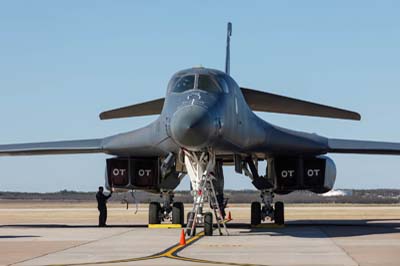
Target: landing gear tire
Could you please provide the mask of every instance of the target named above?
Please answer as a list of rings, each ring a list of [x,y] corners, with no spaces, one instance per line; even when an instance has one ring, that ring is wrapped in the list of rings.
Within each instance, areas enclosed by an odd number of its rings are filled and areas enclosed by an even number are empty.
[[[275,224],[282,225],[285,223],[284,216],[284,203],[282,202],[277,202],[275,203],[274,214],[274,220]]]
[[[205,236],[212,236],[213,234],[213,216],[211,212],[208,212],[204,214],[204,232]]]
[[[260,202],[252,202],[251,205],[251,224],[252,226],[256,225],[261,224],[261,206]]]
[[[160,212],[161,210],[161,206],[159,202],[151,202],[149,205],[149,224],[160,224],[161,222]]]
[[[194,229],[192,235],[191,234],[191,230],[195,217],[194,218],[195,214],[194,212],[188,212],[187,215],[187,226],[186,235],[189,236],[194,236],[196,233],[196,226]]]
[[[172,208],[172,223],[175,224],[180,224],[183,228],[184,224],[184,206],[182,202],[174,202]]]

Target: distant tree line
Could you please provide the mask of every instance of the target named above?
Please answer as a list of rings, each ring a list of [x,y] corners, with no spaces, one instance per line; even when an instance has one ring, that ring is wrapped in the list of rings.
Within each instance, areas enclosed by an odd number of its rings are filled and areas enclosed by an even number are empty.
[[[346,203],[369,204],[396,204],[400,203],[400,189],[375,189],[371,190],[345,190],[347,195],[339,196],[324,196],[306,191],[300,191],[291,193],[287,195],[276,195],[275,200],[281,200],[287,203]],[[95,192],[82,192],[63,190],[58,192],[44,193],[12,192],[0,192],[0,201],[9,200],[24,200],[47,201],[95,201]],[[141,191],[136,191],[133,199],[131,192],[127,193],[114,193],[111,202],[129,202],[148,203],[151,201],[156,201],[160,199],[160,194],[153,194]],[[239,191],[233,190],[225,190],[225,198],[228,198],[230,203],[248,203],[260,200],[260,192],[252,190],[243,190]],[[185,203],[192,203],[192,197],[189,191],[177,191],[175,194],[175,201],[181,201]]]

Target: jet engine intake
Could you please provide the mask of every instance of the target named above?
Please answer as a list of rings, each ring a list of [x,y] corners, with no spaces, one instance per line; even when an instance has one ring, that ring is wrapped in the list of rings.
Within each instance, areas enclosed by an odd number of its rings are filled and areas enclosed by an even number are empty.
[[[117,157],[113,158],[107,159],[106,174],[106,185],[107,189],[113,188],[121,191],[132,190],[144,190],[152,192],[158,192],[162,189],[174,189],[179,183],[178,174],[175,170],[175,168],[171,169],[165,176],[162,175],[161,166],[161,159],[157,157],[141,158],[133,158]]]
[[[274,181],[274,192],[278,194],[286,194],[298,190],[308,190],[317,193],[324,193],[329,191],[333,188],[336,178],[336,166],[331,158],[324,156],[320,156],[316,157],[306,157],[302,158],[298,157],[278,157],[268,160],[268,174]]]

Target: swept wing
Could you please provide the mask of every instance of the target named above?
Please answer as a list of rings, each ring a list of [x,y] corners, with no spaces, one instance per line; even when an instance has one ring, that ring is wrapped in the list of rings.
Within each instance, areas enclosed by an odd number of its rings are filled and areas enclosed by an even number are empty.
[[[49,142],[29,143],[0,145],[0,156],[6,156],[29,155],[45,155],[68,154],[95,153],[103,153],[102,143],[102,139],[86,139],[84,140],[61,141]]]
[[[278,113],[301,115],[331,118],[355,120],[361,120],[361,115],[355,112],[311,102],[287,97],[265,92],[245,88],[241,88],[241,90],[247,103],[253,111],[258,111]]]
[[[383,142],[369,141],[353,140],[339,139],[328,139],[328,152],[333,153],[338,153],[361,154],[375,154],[386,155],[384,154],[391,155],[400,155],[400,143]]]
[[[102,112],[100,115],[101,120],[121,118],[140,116],[155,115],[160,114],[162,110],[164,103],[165,98],[159,98],[159,99],[132,105],[111,110]]]

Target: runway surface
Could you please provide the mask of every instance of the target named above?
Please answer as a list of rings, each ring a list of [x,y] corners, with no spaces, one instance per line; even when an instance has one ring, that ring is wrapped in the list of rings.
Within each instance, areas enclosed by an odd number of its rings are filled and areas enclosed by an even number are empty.
[[[110,227],[98,228],[88,223],[90,218],[81,219],[79,223],[65,223],[61,218],[63,213],[57,214],[59,208],[42,207],[37,209],[3,208],[0,204],[0,265],[162,265],[317,265],[399,265],[400,257],[400,207],[323,207],[288,207],[288,217],[299,217],[301,213],[305,213],[303,219],[290,219],[284,228],[252,228],[246,223],[248,208],[239,206],[231,208],[233,220],[229,225],[230,236],[218,236],[206,237],[198,230],[199,234],[188,240],[187,246],[178,246],[180,229],[148,229],[143,220],[147,211],[143,208],[133,226],[122,222],[117,225],[115,217],[121,209],[110,209]],[[28,223],[23,219],[17,219],[23,212],[25,217],[34,216],[35,223]],[[345,220],[333,219],[332,212],[343,213]],[[78,217],[85,208],[69,209]],[[49,222],[43,213],[41,220],[35,215],[45,211],[51,218]],[[320,218],[321,213],[326,213],[328,219]],[[376,213],[380,214],[385,218],[377,219]],[[51,215],[60,215],[59,221]],[[351,217],[365,217],[356,219]]]

